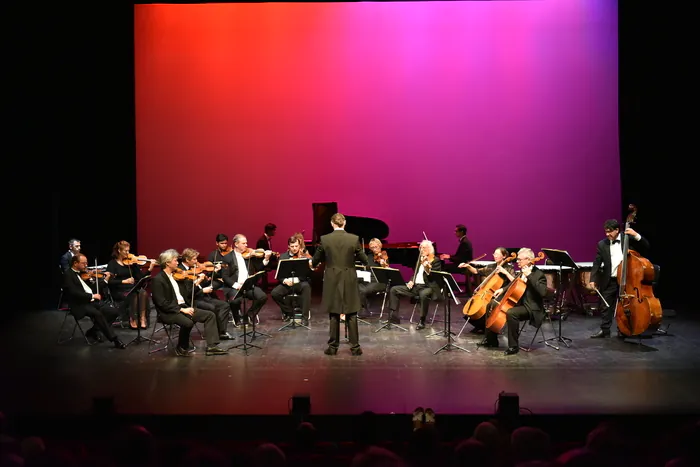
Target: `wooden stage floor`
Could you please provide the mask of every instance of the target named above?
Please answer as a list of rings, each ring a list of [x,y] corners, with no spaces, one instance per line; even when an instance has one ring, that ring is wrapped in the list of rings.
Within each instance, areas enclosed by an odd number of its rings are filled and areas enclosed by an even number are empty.
[[[364,355],[353,358],[345,341],[336,357],[323,355],[328,333],[328,316],[319,313],[320,297],[313,297],[311,331],[303,328],[278,330],[283,324],[278,310],[271,298],[263,309],[259,328],[273,336],[254,340],[262,349],[251,349],[247,356],[238,349],[225,356],[205,357],[199,334],[192,332],[198,349],[192,358],[179,358],[170,350],[149,355],[147,342],[130,346],[125,350],[116,350],[107,342],[88,347],[79,336],[68,344],[56,345],[56,335],[65,313],[52,310],[15,315],[1,330],[6,355],[1,360],[0,409],[8,413],[31,414],[80,414],[90,410],[94,397],[113,397],[116,410],[125,414],[158,414],[287,415],[292,395],[309,394],[312,414],[325,415],[357,414],[368,409],[379,414],[408,414],[417,406],[430,407],[441,414],[492,414],[500,391],[518,393],[521,406],[536,414],[623,414],[700,413],[700,321],[681,309],[663,324],[671,324],[668,335],[631,343],[616,338],[591,340],[588,336],[598,328],[599,318],[573,312],[562,324],[563,335],[572,339],[569,349],[561,343],[558,351],[536,342],[533,352],[504,356],[505,336],[501,337],[501,350],[476,349],[482,336],[469,333],[470,324],[455,343],[472,352],[454,351],[433,353],[447,342],[444,337],[425,337],[444,328],[441,320],[419,332],[408,321],[412,306],[402,303],[402,325],[410,329],[373,331],[378,328],[377,307],[369,325],[360,324],[360,337]],[[463,323],[461,306],[453,306],[452,332],[458,333]],[[129,342],[137,331],[116,329],[124,342]],[[520,344],[528,343],[535,328],[529,327]],[[221,343],[228,346],[242,342],[242,338]],[[551,338],[552,328],[546,327],[547,336]],[[230,327],[237,337],[241,330]]]

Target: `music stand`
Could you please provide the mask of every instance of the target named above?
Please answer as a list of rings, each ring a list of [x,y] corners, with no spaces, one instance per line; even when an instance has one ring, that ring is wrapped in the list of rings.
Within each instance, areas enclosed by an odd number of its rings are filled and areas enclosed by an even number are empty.
[[[440,271],[431,271],[430,275],[431,279],[435,279],[440,285],[443,292],[445,314],[444,323],[444,330],[432,334],[426,337],[441,335],[447,338],[447,343],[434,352],[434,355],[442,351],[449,351],[456,349],[471,353],[468,349],[462,347],[454,344],[453,332],[451,332],[451,298],[457,306],[461,303],[455,295],[455,290],[462,292],[451,273]]]
[[[138,294],[142,289],[143,291],[150,282],[153,276],[147,275],[138,280],[134,285],[128,292],[124,294],[125,301],[129,299],[133,294]],[[141,336],[141,327],[139,322],[137,320],[137,336],[133,340],[126,344],[127,347],[134,343],[138,344],[142,342],[151,342],[156,343],[156,341],[147,337]],[[132,314],[135,310],[131,310]],[[135,311],[138,313],[138,310]]]
[[[360,264],[356,264],[355,266],[357,275],[358,275],[358,280],[360,280],[361,279],[364,283],[365,279],[359,275],[360,272],[365,272],[369,274],[370,274],[370,283],[371,281],[371,271],[365,271],[365,265]],[[367,321],[365,320],[360,318],[358,313],[357,319],[358,323],[362,323],[368,325],[372,325]],[[347,333],[347,326],[346,328],[346,335]]]
[[[391,287],[397,285],[406,284],[399,270],[394,268],[385,268],[372,266],[371,269],[378,282],[386,285],[385,292],[385,296],[389,296]],[[408,331],[407,329],[399,325],[391,323],[391,316],[388,317],[387,322],[374,331],[376,333],[383,329],[391,329],[395,327],[404,331]]]
[[[559,266],[558,274],[559,280],[558,290],[556,291],[555,308],[559,310],[560,315],[558,321],[558,335],[553,338],[545,339],[545,344],[547,340],[555,340],[564,343],[568,348],[572,339],[562,336],[561,322],[563,321],[562,312],[565,294],[563,282],[563,270],[565,267],[571,271],[573,278],[579,266],[575,262],[565,250],[550,249],[542,248],[542,250],[552,262],[555,265]],[[572,281],[568,282],[570,286]]]
[[[253,347],[261,349],[261,347],[247,342],[247,336],[251,336],[251,342],[258,335],[263,335],[268,337],[272,337],[270,335],[256,331],[255,322],[255,317],[251,320],[250,325],[252,325],[253,329],[252,331],[246,331],[246,327],[248,326],[247,320],[245,296],[241,304],[243,313],[242,314],[242,321],[243,333],[238,337],[243,337],[243,343],[231,346],[228,350],[239,348],[245,352],[245,355],[248,355],[248,348]],[[236,292],[231,301],[235,300],[239,294],[252,289],[257,281],[264,272],[265,271],[260,271],[247,278],[240,288]]]
[[[296,259],[283,259],[278,261],[275,277],[282,285],[283,279],[290,278],[298,278],[299,282],[307,280],[311,270],[309,266],[309,260],[306,258],[300,258]],[[310,330],[309,326],[303,324],[296,324],[297,313],[294,313],[289,323],[281,327],[278,331],[288,328],[294,329],[298,327],[303,327]],[[299,296],[292,290],[294,283],[288,295],[292,297],[293,309],[298,309],[297,302]],[[306,310],[301,310],[301,314],[300,318],[303,318],[303,314]]]

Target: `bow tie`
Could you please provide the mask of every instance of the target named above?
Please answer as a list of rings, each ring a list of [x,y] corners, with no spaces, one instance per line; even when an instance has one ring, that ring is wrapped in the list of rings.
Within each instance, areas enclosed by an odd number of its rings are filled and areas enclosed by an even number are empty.
[[[613,244],[620,243],[620,240],[614,240],[610,243]]]

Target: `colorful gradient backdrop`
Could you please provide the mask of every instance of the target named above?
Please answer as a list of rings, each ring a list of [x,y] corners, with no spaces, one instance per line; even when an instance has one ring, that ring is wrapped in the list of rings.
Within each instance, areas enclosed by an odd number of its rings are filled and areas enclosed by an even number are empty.
[[[455,252],[454,224],[465,223],[476,254],[491,253],[496,246],[567,249],[576,261],[592,261],[605,218],[620,217],[620,175],[618,141],[618,62],[616,2],[608,0],[553,0],[545,1],[505,1],[338,3],[261,3],[135,6],[135,45],[138,254],[156,255],[163,249],[193,247],[205,254],[212,250],[216,233],[245,233],[252,244],[268,221],[278,225],[277,245],[282,249],[287,235],[303,229],[310,239],[313,222],[312,203],[336,201],[343,214],[380,218],[389,225],[391,242],[420,241],[423,231],[446,253]]]

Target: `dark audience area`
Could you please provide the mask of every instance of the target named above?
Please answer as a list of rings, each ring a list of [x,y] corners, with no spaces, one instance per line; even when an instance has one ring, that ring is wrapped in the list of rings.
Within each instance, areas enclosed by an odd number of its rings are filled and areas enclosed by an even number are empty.
[[[148,467],[261,466],[416,467],[458,466],[491,467],[600,466],[682,467],[699,465],[700,417],[669,415],[598,417],[573,415],[552,417],[527,415],[513,416],[436,416],[435,423],[422,423],[403,415],[382,415],[366,412],[356,416],[320,417],[197,417],[133,417],[99,414],[65,418],[13,417],[0,414],[2,451],[0,466],[139,466]]]

